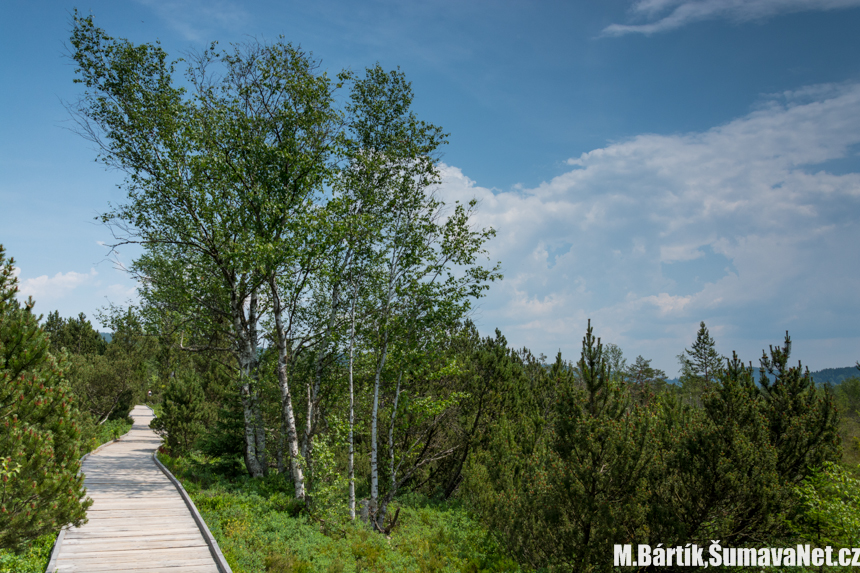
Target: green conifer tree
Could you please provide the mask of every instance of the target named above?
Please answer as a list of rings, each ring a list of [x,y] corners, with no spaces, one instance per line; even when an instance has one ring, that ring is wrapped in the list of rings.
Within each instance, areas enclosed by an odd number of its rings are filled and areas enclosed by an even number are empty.
[[[701,405],[701,397],[704,392],[712,387],[719,378],[723,370],[723,364],[726,358],[718,353],[715,348],[715,341],[710,335],[704,321],[702,321],[695,341],[692,346],[692,350],[686,348],[678,357],[681,367],[681,374],[679,379],[684,397],[690,402],[696,405]]]
[[[82,355],[103,355],[107,347],[107,342],[93,326],[84,313],[80,313],[77,318],[71,317],[67,319],[60,318],[58,310],[48,314],[42,329],[49,335],[51,352],[57,357],[63,348],[71,354]]]
[[[204,431],[208,417],[204,394],[199,380],[194,374],[186,373],[179,373],[171,382],[163,395],[163,410],[162,415],[152,421],[150,426],[161,435],[165,435],[168,448],[175,454],[189,451],[196,440]]]
[[[650,365],[652,361],[639,355],[631,365],[624,370],[623,377],[631,386],[631,391],[636,398],[641,401],[648,401],[650,396],[664,392],[668,384],[665,372]]]
[[[549,422],[537,427],[525,415],[503,420],[487,452],[475,457],[480,462],[472,465],[466,488],[485,521],[499,536],[512,556],[530,568],[549,571],[610,571],[612,543],[631,543],[645,519],[648,490],[646,478],[653,464],[654,453],[649,434],[649,414],[631,399],[626,383],[612,378],[599,340],[595,338],[589,321],[580,360],[575,367],[558,356],[550,368],[541,368],[541,384],[553,387],[552,411],[543,417]]]
[[[659,453],[652,466],[647,535],[639,543],[663,543],[667,546],[690,543],[705,545],[712,539],[721,539],[724,546],[738,546],[763,539],[773,539],[773,533],[779,531],[786,496],[776,469],[777,453],[771,442],[766,418],[762,412],[752,368],[745,368],[735,354],[722,371],[712,390],[702,397],[702,408],[689,408],[676,403],[670,395],[666,395],[659,411],[660,418],[655,436]]]
[[[612,380],[600,340],[594,338],[589,320],[578,366],[581,388],[567,386],[560,394],[547,471],[551,490],[545,510],[546,523],[554,533],[555,547],[548,562],[560,570],[589,571],[609,570],[606,554],[618,540],[628,540],[644,518],[645,497],[647,488],[645,479],[652,455],[651,446],[648,439],[649,419],[640,406],[633,404],[626,384]]]
[[[764,411],[769,423],[772,442],[778,453],[778,469],[782,478],[788,482],[796,484],[809,475],[813,468],[820,467],[825,462],[837,462],[841,455],[841,443],[838,431],[838,418],[833,394],[829,387],[817,390],[808,369],[804,370],[800,362],[794,367],[787,366],[791,350],[791,340],[786,330],[784,345],[780,347],[770,347],[770,354],[762,352],[759,385],[764,403]]]
[[[92,502],[84,499],[83,477],[78,475],[80,469],[81,437],[78,412],[63,379],[64,361],[49,354],[49,338],[39,326],[39,318],[32,313],[32,298],[22,305],[16,298],[17,280],[13,272],[13,259],[6,259],[4,249],[0,245],[0,547],[14,549],[39,536],[56,531],[67,524],[80,525],[85,521],[86,510]]]

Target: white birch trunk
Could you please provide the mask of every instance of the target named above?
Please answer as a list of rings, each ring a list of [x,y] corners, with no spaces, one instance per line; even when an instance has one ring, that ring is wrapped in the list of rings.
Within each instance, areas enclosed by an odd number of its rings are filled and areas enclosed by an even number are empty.
[[[381,375],[387,355],[388,337],[387,332],[385,333],[381,357],[376,370],[374,384],[374,392],[371,416],[371,487],[369,508],[371,519],[375,520],[379,502],[379,483],[378,460],[378,444],[377,440],[379,396]]]
[[[244,456],[246,467],[253,478],[262,477],[264,472],[263,468],[258,458],[257,443],[257,436],[255,430],[256,421],[252,400],[254,390],[251,384],[251,375],[255,368],[255,340],[250,340],[252,332],[246,332],[243,324],[244,306],[244,300],[239,300],[235,297],[231,297],[231,302],[234,326],[237,337],[237,350],[239,366],[240,386],[240,393],[243,410],[244,436],[245,447]]]
[[[397,489],[395,459],[394,430],[401,387],[402,375],[402,368],[398,374],[398,380],[397,380],[388,436],[390,465],[390,489],[385,499],[393,499]],[[383,503],[378,511],[379,515],[378,523],[381,529],[384,524],[387,507],[387,503]]]
[[[249,378],[251,382],[250,391],[250,403],[254,421],[254,435],[256,459],[263,476],[268,475],[268,466],[266,454],[265,429],[259,402],[258,387],[259,364],[258,351],[258,337],[257,326],[259,318],[257,313],[258,305],[258,295],[255,289],[251,294],[250,299],[248,318],[249,349],[251,353],[251,368],[249,372]]]
[[[282,412],[283,422],[287,433],[286,437],[290,455],[290,466],[295,489],[296,499],[305,499],[305,488],[303,471],[299,459],[298,433],[297,432],[287,370],[288,355],[286,335],[283,329],[283,311],[275,280],[273,276],[270,280],[270,286],[272,291],[273,313],[275,319],[276,335],[276,340],[278,351],[278,362],[277,373],[281,392]]]
[[[350,520],[355,520],[355,488],[354,465],[354,353],[355,331],[355,322],[356,288],[354,292],[351,310],[351,328],[349,350],[349,408],[348,431],[348,507]]]
[[[315,368],[315,376],[313,388],[308,384],[308,401],[306,426],[302,449],[303,455],[308,465],[309,471],[312,463],[313,441],[314,433],[319,414],[318,402],[320,393],[322,374],[322,361],[329,344],[334,327],[340,298],[340,282],[336,282],[333,287],[330,311],[324,335],[320,344],[320,350],[317,354]],[[347,252],[344,265],[348,264],[352,257],[351,249]]]
[[[402,368],[398,375],[392,412],[389,430],[389,446],[390,468],[390,484],[392,493],[396,489],[395,447],[394,444],[394,430],[396,419],[399,396],[401,390],[402,372]]]
[[[397,267],[397,257],[396,252],[389,264],[389,280],[384,310],[382,318],[385,326],[381,356],[376,368],[374,384],[374,395],[372,407],[371,432],[371,493],[369,503],[370,518],[376,523],[377,529],[383,526],[377,520],[377,512],[379,508],[379,482],[378,459],[378,412],[381,375],[386,361],[389,339],[388,321],[394,290],[395,275]]]

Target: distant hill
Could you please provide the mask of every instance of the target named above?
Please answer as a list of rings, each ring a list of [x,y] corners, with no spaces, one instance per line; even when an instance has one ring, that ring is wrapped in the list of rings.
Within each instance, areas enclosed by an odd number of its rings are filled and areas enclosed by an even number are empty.
[[[98,334],[102,335],[100,336],[106,341],[104,342],[110,343],[112,340],[112,333],[106,332],[102,332]]]
[[[853,366],[839,368],[828,368],[817,371],[809,372],[817,385],[823,385],[828,383],[833,385],[837,385],[847,379],[854,377],[860,378],[860,370]],[[667,380],[671,384],[679,385],[680,381],[676,378]],[[754,372],[756,382],[759,376],[759,369],[755,367]],[[769,378],[773,379],[773,377],[768,375]]]
[[[837,368],[829,368],[814,372],[810,372],[815,382],[819,385],[829,383],[835,385],[839,384],[845,380],[854,377],[860,377],[860,370],[852,366],[851,367]]]

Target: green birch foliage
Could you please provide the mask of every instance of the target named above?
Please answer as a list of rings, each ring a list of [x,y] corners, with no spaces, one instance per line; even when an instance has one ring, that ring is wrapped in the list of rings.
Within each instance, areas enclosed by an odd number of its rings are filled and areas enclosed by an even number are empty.
[[[64,360],[56,359],[49,353],[49,338],[39,326],[39,318],[32,313],[32,298],[22,305],[16,300],[17,280],[13,272],[13,259],[6,259],[4,250],[0,245],[0,481],[0,548],[18,548],[28,541],[57,530],[67,524],[82,525],[91,500],[84,501],[83,477],[79,476],[81,448],[81,435],[78,412],[63,379]]]
[[[805,539],[813,542],[818,546],[850,547],[855,546],[860,538],[860,481],[845,468],[831,462],[826,462],[822,467],[810,473],[796,488],[803,510],[801,518],[793,524],[796,532]]]
[[[89,19],[75,13],[71,40],[82,97],[72,110],[81,134],[99,147],[101,162],[126,172],[127,201],[100,217],[114,228],[119,242],[143,244],[146,253],[130,267],[143,283],[142,299],[182,325],[191,350],[215,350],[233,355],[243,412],[246,464],[251,475],[259,477],[267,471],[265,435],[260,407],[258,349],[266,303],[284,303],[267,313],[279,321],[284,317],[288,334],[276,322],[274,338],[293,337],[302,325],[308,274],[330,243],[320,239],[320,229],[325,227],[325,211],[317,205],[330,172],[341,114],[333,108],[335,86],[309,55],[282,40],[270,45],[253,42],[222,50],[215,43],[201,54],[190,56],[186,74],[188,90],[175,85],[174,66],[158,43],[138,45],[108,36]],[[285,418],[292,419],[289,386],[282,380]],[[204,341],[214,333],[226,343],[214,349]]]

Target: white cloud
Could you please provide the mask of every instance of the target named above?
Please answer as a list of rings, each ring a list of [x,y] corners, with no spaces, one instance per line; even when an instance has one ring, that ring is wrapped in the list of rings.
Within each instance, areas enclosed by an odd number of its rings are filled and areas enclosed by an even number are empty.
[[[19,295],[23,298],[31,296],[38,302],[62,299],[78,287],[86,285],[92,285],[98,273],[95,269],[91,269],[89,273],[79,273],[72,271],[65,273],[58,273],[51,277],[47,275],[19,280]]]
[[[482,325],[487,329],[500,326],[513,344],[547,352],[562,346],[574,358],[589,316],[604,339],[655,360],[655,365],[674,374],[676,355],[693,340],[699,319],[724,337],[724,354],[752,339],[775,343],[784,329],[811,339],[857,337],[860,314],[860,172],[834,173],[825,169],[827,161],[855,155],[860,141],[860,84],[816,86],[771,97],[760,108],[746,116],[704,132],[673,135],[645,134],[586,153],[569,161],[571,170],[533,189],[517,189],[503,192],[482,188],[455,167],[445,166],[441,196],[450,200],[475,196],[482,202],[477,224],[496,227],[498,235],[490,246],[491,259],[502,261],[506,278],[481,305]],[[664,273],[667,264],[677,274],[712,276],[696,283],[694,292],[685,292]],[[761,347],[745,354],[755,360]]]
[[[215,0],[207,2],[202,2],[198,0],[136,0],[141,4],[151,9],[171,27],[183,36],[186,40],[195,41],[210,41],[214,32],[226,29],[242,29],[250,19],[249,13],[238,3],[227,0]]]
[[[694,22],[712,19],[725,18],[740,22],[764,19],[782,13],[843,9],[860,6],[860,0],[639,0],[632,5],[631,12],[634,20],[645,21],[638,24],[612,24],[604,29],[603,35],[618,36],[630,33],[642,33],[647,35],[672,30]]]
[[[109,302],[114,304],[123,305],[129,300],[136,301],[138,297],[137,284],[127,285],[129,284],[111,284],[104,288],[99,290],[98,293],[106,298]]]

